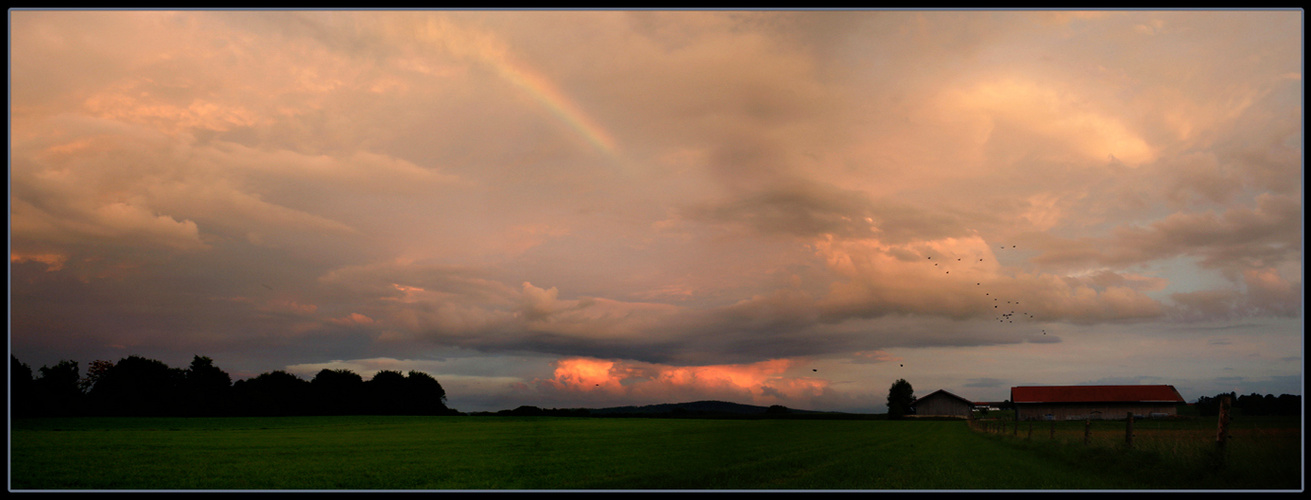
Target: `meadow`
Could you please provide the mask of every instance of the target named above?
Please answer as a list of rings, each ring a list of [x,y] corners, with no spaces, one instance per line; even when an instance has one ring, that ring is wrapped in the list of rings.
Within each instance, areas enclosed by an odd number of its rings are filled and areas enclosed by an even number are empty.
[[[785,419],[699,419],[452,416],[353,416],[345,417],[107,418],[18,419],[11,422],[11,490],[848,490],[1300,489],[1301,485],[1300,421],[1296,418],[1253,423],[1235,422],[1235,437],[1222,460],[1208,460],[1207,421],[1136,422],[1136,447],[1124,450],[1124,422],[1097,422],[1097,443],[1083,444],[1083,422],[1060,422],[1059,435],[1041,424],[1032,432],[991,433],[972,430],[964,421],[913,421]]]

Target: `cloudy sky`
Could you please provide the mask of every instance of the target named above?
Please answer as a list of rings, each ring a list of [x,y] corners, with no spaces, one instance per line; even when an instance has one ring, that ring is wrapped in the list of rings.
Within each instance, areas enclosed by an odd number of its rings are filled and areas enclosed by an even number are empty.
[[[377,11],[10,11],[10,350],[31,367],[142,355],[182,368],[202,354],[238,379],[283,369],[309,379],[321,368],[348,368],[368,378],[379,370],[425,370],[444,384],[451,406],[462,411],[609,406],[709,399],[820,410],[882,412],[891,382],[905,377],[920,396],[941,388],[974,400],[1004,400],[1014,385],[1172,384],[1190,401],[1221,392],[1303,393],[1303,68],[1302,11],[726,11]]]

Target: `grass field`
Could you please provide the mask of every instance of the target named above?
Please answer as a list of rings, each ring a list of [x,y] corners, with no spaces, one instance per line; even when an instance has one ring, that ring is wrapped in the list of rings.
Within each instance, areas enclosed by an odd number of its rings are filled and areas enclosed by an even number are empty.
[[[1236,439],[1228,451],[1239,459],[1199,465],[1190,452],[1147,447],[1147,433],[1204,432],[1204,424],[1155,429],[1140,421],[1135,434],[1144,435],[1133,451],[1112,445],[1116,428],[1123,442],[1123,422],[1096,432],[1108,441],[1095,446],[1082,445],[1082,423],[1062,423],[1062,439],[1050,439],[1050,428],[1036,427],[1033,437],[974,432],[962,421],[626,419],[539,417],[383,417],[177,418],[106,418],[14,420],[11,430],[11,489],[16,490],[568,490],[591,489],[629,490],[854,489],[860,490],[1119,489],[1299,489],[1301,484],[1300,428],[1297,419],[1275,426],[1251,427],[1252,435]]]
[[[995,421],[988,436],[1001,441],[1007,446],[1023,449],[1069,463],[1099,463],[1104,470],[1138,478],[1138,482],[1157,488],[1180,489],[1302,489],[1302,459],[1301,420],[1295,417],[1244,417],[1231,422],[1227,444],[1222,451],[1216,445],[1217,422],[1212,418],[1135,420],[1132,429],[1132,441],[1125,439],[1129,431],[1124,420],[1093,421],[1087,430],[1084,421],[1040,422],[1008,422],[1003,431],[997,432]]]

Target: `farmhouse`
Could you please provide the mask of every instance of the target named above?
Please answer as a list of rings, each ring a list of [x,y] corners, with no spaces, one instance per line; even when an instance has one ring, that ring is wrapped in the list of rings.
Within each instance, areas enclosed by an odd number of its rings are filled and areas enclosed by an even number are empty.
[[[951,417],[968,418],[971,413],[974,403],[964,398],[943,390],[937,390],[923,397],[916,399],[911,406],[916,417]]]
[[[1099,385],[1095,386],[1033,386],[1011,387],[1011,399],[1018,420],[1047,420],[1124,419],[1131,411],[1135,417],[1159,417],[1176,415],[1176,405],[1186,403],[1172,385]]]

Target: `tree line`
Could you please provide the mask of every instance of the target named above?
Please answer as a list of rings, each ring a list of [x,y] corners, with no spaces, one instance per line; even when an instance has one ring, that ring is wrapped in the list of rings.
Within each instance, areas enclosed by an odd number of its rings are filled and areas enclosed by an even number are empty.
[[[174,368],[160,361],[133,355],[114,362],[102,360],[92,361],[83,377],[76,361],[64,360],[53,366],[43,366],[35,371],[11,355],[11,417],[64,416],[280,416],[303,415],[447,415],[460,413],[447,407],[445,390],[436,379],[423,372],[380,371],[366,382],[361,375],[345,369],[323,369],[309,381],[282,370],[267,372],[253,378],[234,381],[209,358],[196,355],[187,368]]]
[[[1240,396],[1234,392],[1217,394],[1213,397],[1201,396],[1193,406],[1200,416],[1218,416],[1222,398],[1228,397],[1231,410],[1236,410],[1237,414],[1253,416],[1294,416],[1301,415],[1302,406],[1301,397],[1297,395],[1283,394],[1277,397],[1269,394],[1261,395],[1256,393]]]

